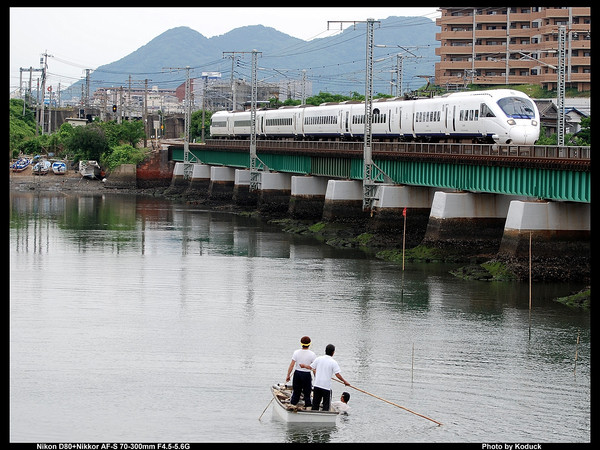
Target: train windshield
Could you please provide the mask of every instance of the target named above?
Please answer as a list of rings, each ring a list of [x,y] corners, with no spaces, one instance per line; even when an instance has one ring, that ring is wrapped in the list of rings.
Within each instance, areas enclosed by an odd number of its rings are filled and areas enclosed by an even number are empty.
[[[518,97],[508,97],[500,99],[497,103],[505,114],[510,118],[525,119],[530,119],[535,118],[535,109],[533,104],[530,100]]]

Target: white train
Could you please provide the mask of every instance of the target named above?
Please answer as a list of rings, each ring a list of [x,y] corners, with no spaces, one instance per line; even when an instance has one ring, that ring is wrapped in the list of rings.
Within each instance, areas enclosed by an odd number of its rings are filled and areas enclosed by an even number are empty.
[[[454,93],[428,99],[404,100],[396,98],[373,101],[372,135],[374,140],[390,140],[440,142],[473,142],[524,145],[534,144],[539,137],[540,127],[539,112],[534,102],[524,93],[507,89]],[[343,140],[362,140],[364,132],[365,103],[348,101],[334,104],[328,103],[317,106],[303,106],[281,107],[277,109],[261,109],[256,111],[256,133],[258,139],[283,139],[306,140],[336,139]],[[250,111],[231,112],[221,111],[213,113],[210,130],[212,139],[247,139],[250,135]]]

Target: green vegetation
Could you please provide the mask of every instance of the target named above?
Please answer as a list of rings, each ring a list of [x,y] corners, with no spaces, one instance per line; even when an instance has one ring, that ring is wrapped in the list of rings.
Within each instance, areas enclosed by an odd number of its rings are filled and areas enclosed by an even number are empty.
[[[459,278],[470,280],[503,281],[516,281],[517,279],[516,275],[512,272],[506,264],[499,261],[492,260],[481,264],[477,264],[461,267],[455,270],[450,271],[450,273]]]
[[[405,261],[435,262],[444,261],[450,256],[445,252],[443,250],[422,245],[417,246],[409,249],[405,249],[404,255]],[[402,250],[394,249],[378,251],[376,255],[377,258],[394,262],[402,262]]]
[[[571,307],[580,307],[586,309],[590,309],[591,297],[591,289],[592,288],[588,287],[572,295],[564,297],[557,298],[556,301],[557,301]]]
[[[202,118],[203,110],[199,110],[192,113],[190,119],[190,141],[193,142],[193,141],[200,142],[202,138]],[[210,124],[212,115],[212,111],[204,110],[204,139],[210,139]]]
[[[85,126],[74,127],[67,123],[62,124],[60,128],[52,134],[36,135],[36,128],[34,112],[23,106],[23,101],[18,99],[10,99],[10,123],[9,134],[10,156],[16,159],[20,154],[33,155],[46,155],[53,152],[54,157],[68,159],[73,161],[86,160],[97,160],[104,167],[111,170],[121,164],[137,164],[144,159],[148,150],[136,147],[138,143],[145,137],[143,123],[139,121],[129,121],[119,124],[114,121],[104,122],[96,121]]]

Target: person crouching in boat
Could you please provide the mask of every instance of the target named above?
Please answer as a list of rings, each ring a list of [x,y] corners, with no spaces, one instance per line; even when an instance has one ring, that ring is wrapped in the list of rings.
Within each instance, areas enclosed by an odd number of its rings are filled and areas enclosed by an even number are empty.
[[[292,370],[294,369],[293,382],[292,386],[293,390],[290,402],[292,405],[296,405],[300,398],[300,394],[303,393],[305,406],[307,408],[312,406],[311,400],[312,378],[311,369],[301,367],[301,365],[305,365],[309,366],[316,358],[316,354],[310,350],[311,340],[308,336],[301,337],[301,348],[294,351],[287,373],[286,382],[289,382]]]

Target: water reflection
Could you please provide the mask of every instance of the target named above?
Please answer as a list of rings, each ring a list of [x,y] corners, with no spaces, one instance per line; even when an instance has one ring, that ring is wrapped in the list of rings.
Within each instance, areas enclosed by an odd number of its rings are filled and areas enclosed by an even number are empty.
[[[11,437],[26,441],[124,441],[263,442],[563,441],[587,441],[590,433],[590,312],[569,309],[551,299],[574,290],[574,286],[539,283],[533,287],[532,333],[529,338],[528,284],[521,283],[466,282],[448,275],[449,265],[410,263],[404,273],[398,265],[366,258],[359,252],[335,249],[303,237],[284,233],[254,218],[213,211],[153,198],[117,194],[66,196],[58,194],[13,193],[10,200],[10,236],[11,278],[35,280],[35,289],[25,289],[12,282],[10,303],[11,363]],[[274,421],[256,421],[270,399],[269,384],[283,381],[291,353],[304,333],[311,335],[318,355],[327,343],[334,342],[342,373],[352,384],[445,423],[441,428],[361,393],[351,393],[352,415],[327,429],[298,427]],[[576,377],[574,359],[577,336],[581,336]]]
[[[260,219],[216,211],[205,211],[186,205],[149,197],[121,194],[64,195],[53,193],[44,194],[11,192],[10,225],[16,232],[17,248],[33,248],[40,252],[48,251],[48,227],[57,227],[65,231],[68,239],[82,252],[91,247],[101,247],[110,252],[156,253],[165,249],[151,246],[157,236],[163,234],[168,235],[169,251],[179,247],[182,255],[194,255],[217,254],[232,256],[279,258],[322,258],[337,252],[325,246],[317,246],[308,238],[283,234],[276,226],[258,225]],[[362,253],[349,251],[344,254],[348,257],[364,257]]]
[[[296,424],[291,423],[283,425],[286,427],[285,434],[285,438],[284,442],[289,443],[326,443],[330,442],[332,436],[335,432],[335,426],[322,426],[311,424]]]

